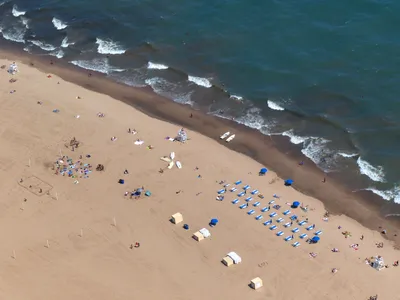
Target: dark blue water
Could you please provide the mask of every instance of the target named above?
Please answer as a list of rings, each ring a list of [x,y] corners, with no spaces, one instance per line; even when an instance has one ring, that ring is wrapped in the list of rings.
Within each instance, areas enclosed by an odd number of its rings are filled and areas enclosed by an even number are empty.
[[[182,103],[186,103],[221,117],[233,119],[270,135],[285,135],[322,169],[328,172],[343,172],[356,178],[363,188],[372,190],[388,200],[400,201],[397,171],[400,167],[400,121],[398,117],[400,110],[398,96],[400,92],[400,36],[398,32],[400,1],[325,1],[321,0],[295,1],[231,1],[95,0],[9,0],[0,5],[0,26],[3,37],[14,42],[32,54],[49,54],[82,67],[106,73],[110,78],[135,86],[151,85],[154,91]]]

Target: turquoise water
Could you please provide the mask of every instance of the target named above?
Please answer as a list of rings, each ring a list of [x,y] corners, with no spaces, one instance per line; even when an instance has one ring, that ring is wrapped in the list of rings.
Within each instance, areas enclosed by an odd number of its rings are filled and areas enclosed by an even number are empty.
[[[2,36],[33,54],[49,54],[82,67],[106,73],[112,78],[135,86],[151,85],[154,91],[182,103],[186,103],[221,117],[232,118],[266,134],[287,136],[307,156],[326,172],[340,172],[357,181],[357,188],[371,189],[386,199],[400,202],[397,171],[400,166],[399,76],[400,56],[400,36],[397,32],[399,1],[315,1],[199,1],[65,0],[6,0],[0,8]]]

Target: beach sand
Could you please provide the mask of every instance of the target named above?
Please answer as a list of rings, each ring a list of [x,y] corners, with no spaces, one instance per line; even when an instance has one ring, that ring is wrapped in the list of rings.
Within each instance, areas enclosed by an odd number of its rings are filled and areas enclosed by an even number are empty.
[[[283,185],[284,181],[272,172],[258,177],[261,164],[249,157],[224,147],[221,143],[188,129],[189,142],[183,144],[165,139],[176,135],[182,126],[155,119],[120,101],[66,81],[54,75],[48,75],[31,66],[18,63],[19,73],[13,76],[1,69],[0,162],[1,205],[0,226],[4,242],[0,250],[1,298],[26,299],[152,299],[280,299],[365,299],[378,293],[380,299],[400,299],[393,285],[400,271],[391,264],[400,258],[398,250],[378,232],[366,228],[346,216],[330,216],[328,222],[322,220],[325,210],[322,202]],[[281,197],[274,200],[283,207],[275,211],[287,221],[289,217],[281,215],[295,199],[310,208],[307,213],[299,209],[290,209],[302,220],[307,218],[316,229],[309,231],[295,224],[288,229],[273,221],[285,234],[280,237],[261,223],[269,219],[267,212],[261,222],[254,219],[272,198],[275,193]],[[241,209],[231,203],[237,193],[226,192],[224,201],[216,201],[217,191],[222,188],[221,179],[231,184],[240,179],[264,195],[264,199],[255,197],[247,209]],[[58,174],[52,168],[60,155],[90,163],[94,168],[87,178],[72,178]],[[296,235],[292,242],[283,241],[295,226],[310,236],[322,229],[321,242],[310,245]],[[364,263],[365,257],[381,255],[390,268],[378,271]],[[231,250],[241,255],[242,263],[227,268],[220,260]],[[184,167],[166,169],[167,164],[159,158],[174,153]],[[143,186],[152,196],[133,199],[123,194]],[[210,229],[211,237],[199,242],[192,239],[192,234],[204,227]],[[254,277],[260,277],[265,284],[260,290],[252,290],[248,285]],[[168,220],[176,212],[182,213],[184,221],[176,226]],[[82,144],[73,151],[65,145],[74,137]],[[246,213],[256,200],[262,202],[253,216]],[[219,218],[219,224],[211,229],[208,225],[211,218]],[[106,169],[100,172],[93,170],[100,163]],[[297,240],[302,244],[296,249],[290,245]],[[344,238],[343,231],[351,231],[352,237]],[[241,143],[241,137],[237,135],[232,145]],[[133,144],[138,138],[145,142],[140,146]],[[137,130],[136,136],[127,132],[128,128]],[[377,218],[366,210],[365,218]],[[12,61],[1,60],[0,64],[8,66]],[[350,244],[359,244],[359,250],[351,249]],[[136,242],[141,243],[139,248],[129,248]],[[375,247],[378,242],[384,242],[384,248]],[[96,115],[100,112],[106,114],[102,119]],[[340,252],[332,253],[331,248],[338,248]],[[184,230],[182,224],[188,224],[190,229]],[[16,78],[17,82],[9,83],[10,78]],[[318,254],[315,258],[310,257],[311,252]],[[334,268],[339,270],[334,274],[330,271]],[[125,184],[117,183],[124,178]]]

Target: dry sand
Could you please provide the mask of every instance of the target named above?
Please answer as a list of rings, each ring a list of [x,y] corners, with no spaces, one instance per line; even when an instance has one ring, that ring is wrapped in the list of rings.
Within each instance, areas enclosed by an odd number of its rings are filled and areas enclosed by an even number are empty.
[[[20,64],[15,83],[8,82],[12,76],[1,69],[0,167],[1,201],[0,228],[4,243],[0,250],[1,299],[98,299],[280,299],[364,299],[377,293],[380,299],[396,300],[400,298],[393,285],[400,271],[391,264],[400,257],[398,251],[376,231],[371,231],[345,216],[332,216],[327,223],[322,220],[325,210],[321,202],[284,185],[272,171],[262,178],[256,174],[262,165],[247,157],[226,148],[209,138],[188,130],[190,140],[184,144],[167,141],[164,137],[176,135],[180,127],[150,117],[121,102],[62,80],[53,74],[51,78],[32,67]],[[262,222],[254,220],[261,207],[266,206],[274,193],[282,197],[275,201],[282,205],[279,215],[290,206],[285,203],[297,200],[313,209],[308,212],[293,210],[301,219],[309,218],[309,224],[316,224],[316,229],[309,232],[299,227],[311,236],[317,230],[322,230],[321,242],[311,246],[295,234],[295,241],[300,241],[300,247],[294,248],[282,239],[291,234],[289,229],[282,229],[285,233],[281,238],[261,223],[267,219],[267,212]],[[231,183],[239,179],[259,190],[265,197],[252,217],[246,214],[250,207],[242,210],[230,203],[237,195],[228,191],[223,202],[215,201],[216,193],[222,187],[217,182],[224,180]],[[77,160],[81,154],[89,164],[104,164],[105,172],[92,171],[88,178],[78,178],[79,184],[74,184],[75,179],[56,175],[52,167],[61,153]],[[184,166],[181,170],[176,168],[159,173],[167,164],[159,159],[173,151]],[[381,254],[390,268],[378,271],[365,264],[364,258]],[[220,260],[231,250],[242,256],[242,263],[228,268]],[[142,186],[153,194],[137,200],[125,197],[124,193]],[[169,222],[170,215],[180,211],[190,228],[186,230]],[[208,228],[213,236],[198,243],[191,238],[192,233],[204,227]],[[255,292],[248,284],[253,277],[262,277],[265,286]],[[74,152],[65,146],[73,136],[82,143]],[[218,218],[220,222],[214,229],[207,226],[211,218]],[[145,140],[142,146],[133,145],[137,138]],[[348,230],[353,236],[345,239],[341,232]],[[127,134],[127,128],[138,130],[137,135]],[[130,244],[140,242],[140,248],[130,249]],[[348,246],[355,243],[360,245],[357,251]],[[376,242],[384,242],[384,248],[376,248]],[[311,258],[309,252],[317,252],[317,258]],[[104,118],[97,117],[98,111],[106,114]],[[339,253],[330,252],[333,247],[339,248]],[[125,179],[125,185],[118,184],[118,179]],[[0,61],[3,66],[11,61]],[[339,269],[332,275],[331,268]],[[111,136],[119,138],[112,143]],[[126,168],[130,174],[122,174]]]

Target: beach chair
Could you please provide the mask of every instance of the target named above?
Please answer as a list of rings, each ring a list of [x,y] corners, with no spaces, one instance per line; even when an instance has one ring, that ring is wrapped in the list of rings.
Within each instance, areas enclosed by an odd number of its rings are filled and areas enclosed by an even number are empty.
[[[298,218],[296,215],[292,215],[290,218],[290,220],[294,221],[295,220]]]
[[[242,204],[238,207],[241,209],[243,209],[247,207],[247,204],[245,203],[243,204]]]
[[[253,198],[252,197],[248,197],[244,200],[247,202],[249,202],[253,200]]]
[[[274,217],[278,214],[275,212],[272,213],[268,216],[273,217]]]
[[[238,190],[236,189],[238,188],[234,187],[230,189],[230,192],[234,192]]]
[[[256,190],[254,190],[250,193],[253,195],[255,195],[259,193],[259,191],[255,189]]]
[[[273,204],[275,201],[276,200],[273,200],[269,201],[269,204]]]
[[[285,226],[286,228],[291,226],[292,225],[291,222],[288,222],[284,224],[284,228]]]
[[[322,234],[322,231],[320,230],[318,231],[313,234],[318,235]]]
[[[256,211],[252,209],[248,211],[247,214],[249,215],[253,215],[255,212]]]
[[[295,227],[297,228],[295,228],[291,230],[294,234],[295,233],[299,232],[299,228]]]
[[[265,212],[269,210],[269,208],[267,207],[263,207],[261,210],[261,212]]]
[[[269,227],[270,230],[274,230],[278,227],[275,225],[271,225],[273,226]]]
[[[283,215],[287,215],[291,213],[290,210],[287,210],[283,212]]]
[[[262,199],[264,199],[264,196],[262,194],[258,194],[258,197]]]
[[[270,220],[264,222],[263,225],[266,226],[271,224],[272,222],[271,218]]]
[[[308,221],[304,220],[300,222],[299,221],[299,226],[302,226],[306,224],[307,222]]]
[[[249,185],[245,185],[243,188],[245,190],[247,190],[251,187]]]
[[[222,189],[218,191],[218,194],[222,194],[225,193],[225,189]]]
[[[291,245],[296,248],[300,246],[300,243],[298,242],[296,242]]]
[[[233,184],[238,185],[242,183],[242,181],[240,180],[237,181]]]
[[[245,192],[240,192],[240,193],[236,195],[239,197],[241,197],[245,195]]]
[[[314,227],[315,226],[311,225],[305,228],[307,229],[305,230],[309,231],[313,229]]]
[[[260,202],[256,202],[252,205],[255,207],[257,207],[262,203]]]
[[[277,236],[281,236],[285,233],[282,231],[280,231],[276,233]]]
[[[261,215],[256,216],[255,218],[256,220],[260,220],[263,219],[263,215],[259,214]]]
[[[292,240],[292,236],[288,236],[283,240],[288,241]]]
[[[232,204],[236,204],[239,203],[239,199],[234,199],[232,202]]]
[[[282,218],[280,218],[276,220],[279,224],[280,223],[284,221],[284,219]]]
[[[307,238],[308,235],[304,233],[299,236],[302,240],[303,239]]]
[[[224,188],[226,188],[230,186],[230,184],[228,183],[224,185]]]

